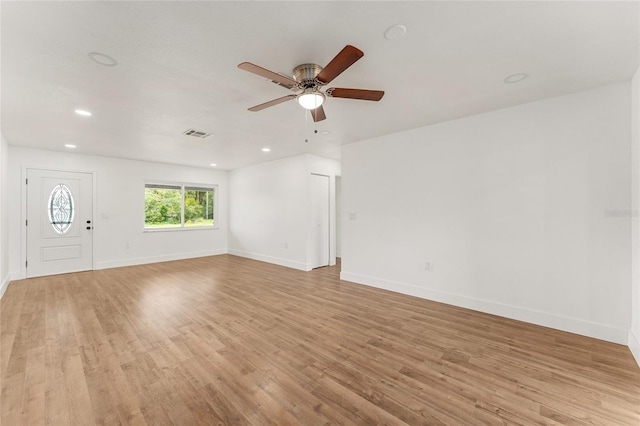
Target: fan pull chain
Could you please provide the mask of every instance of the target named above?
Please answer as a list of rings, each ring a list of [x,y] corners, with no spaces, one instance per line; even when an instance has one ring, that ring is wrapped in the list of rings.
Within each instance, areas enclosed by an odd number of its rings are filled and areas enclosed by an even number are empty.
[[[305,108],[304,112],[305,116],[305,134],[308,134],[308,118],[310,114],[308,114],[308,112]],[[305,143],[308,143],[308,139],[309,138],[305,137]]]

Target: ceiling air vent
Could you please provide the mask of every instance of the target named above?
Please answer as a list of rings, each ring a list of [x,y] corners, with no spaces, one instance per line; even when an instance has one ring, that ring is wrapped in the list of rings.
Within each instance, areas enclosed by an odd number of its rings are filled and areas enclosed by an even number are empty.
[[[212,135],[211,134],[206,132],[193,129],[189,129],[185,131],[184,130],[183,134],[189,136],[197,137],[199,138],[203,138],[203,139],[208,137]]]

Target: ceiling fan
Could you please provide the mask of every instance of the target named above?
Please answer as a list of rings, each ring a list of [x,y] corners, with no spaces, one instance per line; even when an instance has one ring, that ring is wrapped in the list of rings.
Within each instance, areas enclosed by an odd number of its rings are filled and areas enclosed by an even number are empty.
[[[303,108],[310,110],[314,122],[325,120],[326,116],[322,105],[326,97],[357,99],[372,101],[378,101],[384,96],[384,91],[346,88],[328,88],[324,92],[319,89],[329,83],[364,55],[362,51],[352,45],[346,45],[324,68],[316,64],[301,64],[293,69],[293,78],[274,72],[245,61],[237,66],[241,69],[265,77],[286,88],[300,93],[287,95],[249,108],[249,111],[259,111],[295,98]]]

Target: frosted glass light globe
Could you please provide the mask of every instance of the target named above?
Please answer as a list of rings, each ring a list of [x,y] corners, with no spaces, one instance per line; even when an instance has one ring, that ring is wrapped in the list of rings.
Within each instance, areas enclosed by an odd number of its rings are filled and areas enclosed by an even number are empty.
[[[321,106],[324,100],[324,95],[318,92],[309,91],[311,92],[306,92],[298,96],[297,99],[298,103],[304,108],[308,110],[312,110],[317,108]]]

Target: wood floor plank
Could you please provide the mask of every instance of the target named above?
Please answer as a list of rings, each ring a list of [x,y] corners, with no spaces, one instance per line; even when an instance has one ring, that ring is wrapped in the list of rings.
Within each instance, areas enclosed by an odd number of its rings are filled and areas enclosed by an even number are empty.
[[[0,396],[2,424],[113,425],[217,424],[222,425],[367,425],[371,424],[414,425],[640,425],[640,369],[624,346],[342,281],[337,266],[304,272],[228,255],[30,279],[12,282],[0,303]]]

